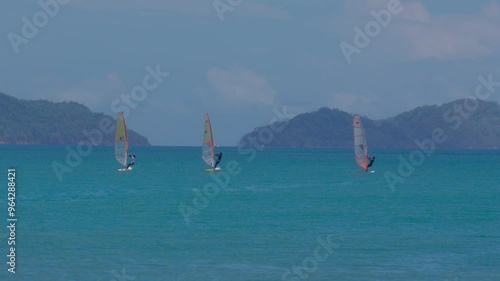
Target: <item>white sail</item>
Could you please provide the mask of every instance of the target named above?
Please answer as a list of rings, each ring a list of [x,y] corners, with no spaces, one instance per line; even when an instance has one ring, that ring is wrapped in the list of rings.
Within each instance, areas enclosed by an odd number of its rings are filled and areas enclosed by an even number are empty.
[[[360,115],[354,115],[353,118],[354,145],[354,156],[356,164],[364,170],[366,170],[368,165],[368,148],[364,130],[361,120]]]
[[[205,114],[204,129],[204,133],[202,149],[202,158],[206,163],[212,167],[214,167],[214,144],[212,130],[210,120],[208,114],[208,113]]]

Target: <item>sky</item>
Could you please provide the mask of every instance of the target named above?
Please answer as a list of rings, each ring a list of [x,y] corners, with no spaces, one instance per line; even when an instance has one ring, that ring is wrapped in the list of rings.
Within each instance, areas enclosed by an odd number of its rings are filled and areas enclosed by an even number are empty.
[[[201,146],[204,113],[210,113],[216,144],[223,146],[236,145],[242,135],[279,117],[313,111],[325,106],[363,115],[373,119],[382,119],[424,105],[441,104],[472,95],[480,77],[492,75],[493,81],[500,81],[500,1],[466,0],[412,0],[265,0],[19,0],[0,2],[0,91],[22,99],[70,100],[83,103],[92,110],[115,116],[119,110],[127,109],[127,127],[147,136],[153,145],[180,145]],[[500,103],[500,89],[488,98]]]

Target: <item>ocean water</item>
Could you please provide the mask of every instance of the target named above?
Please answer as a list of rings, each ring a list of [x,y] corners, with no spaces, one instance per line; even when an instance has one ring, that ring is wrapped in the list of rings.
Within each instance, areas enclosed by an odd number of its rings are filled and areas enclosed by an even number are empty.
[[[222,171],[208,173],[201,159],[201,147],[132,147],[130,153],[138,155],[132,172],[120,172],[111,147],[96,147],[79,162],[71,158],[72,172],[64,173],[60,182],[52,166],[54,160],[66,165],[67,150],[64,146],[0,146],[0,166],[4,179],[0,181],[0,209],[3,219],[0,244],[1,262],[0,280],[50,281],[55,280],[135,280],[228,280],[438,280],[500,280],[500,153],[483,151],[443,151],[427,156],[414,166],[412,173],[398,173],[399,155],[407,159],[411,151],[370,151],[376,158],[373,168],[376,173],[364,173],[355,165],[351,150],[301,149],[280,149],[246,150],[241,153],[235,148],[223,147]],[[7,170],[13,166],[16,171],[16,274],[8,273]],[[387,171],[401,176],[401,181],[391,188],[385,177]]]

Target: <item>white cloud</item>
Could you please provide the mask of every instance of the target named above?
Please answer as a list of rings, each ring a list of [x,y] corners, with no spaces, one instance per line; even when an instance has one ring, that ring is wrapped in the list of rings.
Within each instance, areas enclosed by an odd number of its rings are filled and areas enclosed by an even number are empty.
[[[433,58],[441,60],[472,59],[476,59],[498,54],[495,49],[500,47],[500,38],[493,34],[500,34],[500,21],[496,18],[488,17],[498,12],[498,4],[495,2],[487,5],[494,8],[483,8],[483,12],[470,16],[463,15],[431,17],[429,13],[420,1],[405,3],[404,9],[399,18],[403,20],[396,22],[392,34],[393,38],[392,42],[399,39],[404,47],[403,53],[410,59],[420,59]]]
[[[495,20],[498,21],[500,20],[500,3],[495,1],[492,1],[482,6],[482,13],[486,16]]]
[[[428,26],[414,25],[401,26],[398,30],[402,39],[404,39],[403,45],[405,46],[403,52],[407,54],[408,58],[413,59],[420,59],[433,58],[442,60],[453,59],[473,59],[490,55],[492,54],[491,47],[479,38],[479,35],[473,35],[469,32],[473,25],[464,24],[462,31],[457,30],[453,30],[453,28],[441,25]],[[457,23],[457,27],[461,25]]]
[[[216,68],[209,69],[207,73],[207,80],[213,87],[217,95],[221,100],[241,106],[245,104],[250,105],[255,105],[266,106],[273,105],[275,100],[276,94],[264,77],[249,69],[235,65],[230,67],[227,70]]]
[[[414,1],[410,2],[406,2],[403,6],[404,8],[403,10],[400,14],[396,15],[396,18],[406,20],[414,21],[422,23],[427,23],[431,22],[431,16],[429,12],[421,1]]]
[[[366,48],[373,50],[363,52],[373,54],[373,59],[383,56],[388,60],[407,60],[436,59],[444,61],[454,61],[462,59],[475,60],[492,56],[500,56],[500,37],[495,35],[500,34],[500,2],[492,1],[483,6],[481,10],[474,14],[462,14],[456,13],[452,14],[432,15],[422,1],[416,0],[414,1],[401,1],[404,10],[393,17],[389,25],[382,30],[378,38],[373,38],[372,43]],[[374,20],[369,11],[378,11],[387,7],[388,0],[347,0],[341,17],[320,21],[344,41],[351,42],[355,34],[352,28],[356,26],[362,29],[370,21]]]

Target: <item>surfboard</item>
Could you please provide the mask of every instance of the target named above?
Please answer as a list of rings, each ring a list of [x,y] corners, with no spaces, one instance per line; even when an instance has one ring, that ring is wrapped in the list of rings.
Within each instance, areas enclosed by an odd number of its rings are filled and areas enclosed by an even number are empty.
[[[218,171],[222,169],[219,167],[214,168],[216,169],[211,168],[207,168],[206,171]]]
[[[129,169],[125,168],[119,168],[118,171],[128,171],[132,170],[132,167],[127,168]]]

